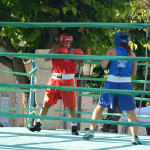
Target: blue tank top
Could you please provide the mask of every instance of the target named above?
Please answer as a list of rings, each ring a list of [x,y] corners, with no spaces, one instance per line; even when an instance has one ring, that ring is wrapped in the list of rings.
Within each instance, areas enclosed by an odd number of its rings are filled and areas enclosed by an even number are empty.
[[[112,75],[124,77],[131,77],[132,69],[133,61],[128,61],[124,60],[126,61],[118,60],[110,60],[109,65],[110,70],[109,71],[108,75]],[[115,47],[116,52],[116,56],[128,56],[128,53],[126,49],[125,48]]]

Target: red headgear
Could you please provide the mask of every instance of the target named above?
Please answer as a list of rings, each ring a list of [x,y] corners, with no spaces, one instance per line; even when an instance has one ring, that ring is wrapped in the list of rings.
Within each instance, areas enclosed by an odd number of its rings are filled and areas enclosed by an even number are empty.
[[[69,36],[61,34],[60,36],[59,43],[60,46],[64,46],[62,44],[63,41],[69,42],[73,42],[73,37],[71,36]]]

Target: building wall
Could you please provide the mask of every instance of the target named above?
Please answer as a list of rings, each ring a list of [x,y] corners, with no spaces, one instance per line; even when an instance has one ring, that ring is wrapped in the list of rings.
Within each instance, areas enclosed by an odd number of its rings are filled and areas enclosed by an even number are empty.
[[[1,105],[0,107],[15,107],[16,105],[16,96],[17,96],[15,92],[1,91],[0,92],[0,97]],[[16,83],[16,79],[12,74],[0,72],[0,82],[3,83]],[[9,125],[11,126],[15,126],[16,120],[16,119],[12,117],[10,118],[2,117],[0,122],[1,122],[2,125],[4,121],[5,122],[4,125],[5,126],[7,126],[7,122],[9,127]],[[11,71],[10,69],[1,64],[0,63],[0,68],[4,70]],[[0,110],[2,112],[12,112],[12,113],[16,111],[14,111]]]
[[[10,100],[10,104],[6,104],[3,103],[1,107],[6,107],[19,108],[23,108],[22,95],[22,94],[18,92],[14,92],[0,91],[0,99],[2,102],[3,97],[11,99]],[[12,117],[8,118],[4,117],[0,119],[3,121],[1,122],[6,122],[6,120],[9,120],[10,126],[14,126],[21,127],[25,126],[25,119],[21,118],[14,118]],[[3,83],[18,83],[15,76],[12,74],[0,72],[0,82]],[[29,61],[25,63],[25,65],[27,72],[30,72],[31,70],[31,61]],[[26,111],[19,111],[16,110],[12,111],[8,111],[8,112],[24,114],[25,113],[26,115]],[[2,70],[13,71],[11,70],[5,66],[1,64],[0,63],[0,67]],[[0,111],[4,112],[5,111],[6,113],[6,110],[0,110]],[[5,125],[7,126],[6,123]],[[6,103],[6,101],[4,102]]]

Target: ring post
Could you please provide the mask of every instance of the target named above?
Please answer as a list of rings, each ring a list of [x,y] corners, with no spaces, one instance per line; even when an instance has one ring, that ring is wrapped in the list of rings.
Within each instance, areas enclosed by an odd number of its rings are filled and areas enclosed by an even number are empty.
[[[29,101],[29,108],[32,108],[34,105],[34,92],[30,92]],[[35,77],[33,76],[32,77],[31,75],[30,85],[34,85],[35,83]],[[35,62],[35,60],[32,60],[32,64],[31,71],[36,67]],[[29,119],[27,120],[28,122],[26,123],[28,123],[27,127],[31,125],[32,125],[32,121],[31,118],[29,123]],[[29,114],[32,114],[32,112],[33,111],[29,110]],[[33,75],[35,74],[35,72],[33,72]],[[31,88],[30,90],[32,90]]]

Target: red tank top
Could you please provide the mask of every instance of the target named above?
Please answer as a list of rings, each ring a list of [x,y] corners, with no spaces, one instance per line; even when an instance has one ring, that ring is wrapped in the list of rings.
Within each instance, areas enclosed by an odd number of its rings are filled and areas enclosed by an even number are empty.
[[[51,72],[53,73],[57,73],[72,74],[76,74],[76,66],[74,61],[70,59],[52,59],[52,63],[53,67]]]

